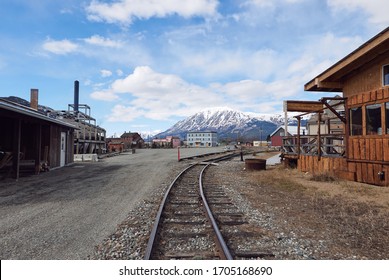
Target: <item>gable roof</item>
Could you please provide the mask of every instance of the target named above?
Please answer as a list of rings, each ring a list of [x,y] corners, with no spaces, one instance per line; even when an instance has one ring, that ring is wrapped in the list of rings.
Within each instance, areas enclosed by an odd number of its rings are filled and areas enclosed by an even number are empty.
[[[298,133],[298,126],[289,126],[287,127],[288,131],[288,135],[290,136],[297,135]],[[276,133],[282,129],[284,132],[285,128],[284,126],[279,126],[277,129],[270,134],[270,137],[274,136]],[[300,127],[300,135],[303,135],[306,130],[306,128],[304,127]]]
[[[140,136],[139,133],[135,132],[131,133],[132,132],[126,132],[122,134],[121,137],[122,138],[132,137],[136,137]]]
[[[381,55],[389,52],[389,27],[388,27],[342,59],[304,85],[304,89],[307,91],[325,91],[342,92],[343,88],[343,79],[348,75]]]

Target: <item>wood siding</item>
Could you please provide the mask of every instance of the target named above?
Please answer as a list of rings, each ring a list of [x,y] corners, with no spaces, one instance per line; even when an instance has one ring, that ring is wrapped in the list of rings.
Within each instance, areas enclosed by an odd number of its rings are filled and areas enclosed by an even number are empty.
[[[357,94],[359,95],[363,92],[376,92],[377,88],[379,90],[383,88],[383,79],[382,67],[389,64],[389,50],[387,52],[381,55],[377,58],[360,69],[350,78],[344,81],[343,93],[343,97],[350,97]]]
[[[347,136],[346,141],[347,157],[323,157],[300,155],[298,162],[298,169],[303,172],[309,172],[313,174],[327,173],[340,178],[365,183],[384,186],[389,186],[389,134],[382,133],[384,135],[369,135]],[[387,86],[378,89],[359,93],[348,97],[347,104],[347,108],[362,106],[362,108],[369,104],[382,103],[389,102],[389,87]],[[383,132],[388,130],[385,124],[385,119],[382,120]],[[363,116],[363,123],[365,123],[365,116]]]

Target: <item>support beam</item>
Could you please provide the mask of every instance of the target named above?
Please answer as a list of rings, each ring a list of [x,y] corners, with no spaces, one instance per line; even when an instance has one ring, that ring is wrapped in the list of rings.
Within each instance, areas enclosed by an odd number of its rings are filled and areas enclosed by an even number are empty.
[[[284,111],[286,108],[286,111],[291,112],[312,112],[319,111],[323,109],[323,105],[322,102],[318,101],[297,101],[287,100],[286,102],[285,100]]]
[[[346,118],[345,118],[338,113],[327,101],[323,100],[323,104],[333,113],[345,124],[347,123],[347,122]],[[335,105],[334,106],[342,104],[344,102],[340,102],[342,103],[339,103]]]
[[[301,117],[297,117],[298,123],[297,134],[298,132],[297,137],[297,152],[298,156],[300,155],[301,147],[300,131],[301,125]]]
[[[35,126],[37,126],[35,138],[35,174],[39,174],[40,173],[40,169],[41,151],[41,138],[42,126],[40,123]]]
[[[19,179],[20,171],[20,156],[21,136],[21,120],[19,119],[15,119],[14,124],[14,145],[13,152],[14,156],[13,161],[13,170],[15,175],[15,179],[18,180]]]
[[[320,162],[321,156],[321,114],[319,111],[318,116],[318,130],[317,141],[318,155],[318,159]]]

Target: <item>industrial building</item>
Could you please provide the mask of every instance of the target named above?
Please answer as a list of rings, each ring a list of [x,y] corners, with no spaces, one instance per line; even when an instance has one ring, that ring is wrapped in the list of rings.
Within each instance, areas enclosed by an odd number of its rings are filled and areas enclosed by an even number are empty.
[[[86,104],[79,104],[79,81],[74,81],[74,104],[68,104],[68,110],[50,112],[57,118],[62,120],[76,127],[74,138],[74,155],[83,154],[99,154],[106,153],[106,130],[97,125],[96,124],[96,120],[91,115],[91,108]]]

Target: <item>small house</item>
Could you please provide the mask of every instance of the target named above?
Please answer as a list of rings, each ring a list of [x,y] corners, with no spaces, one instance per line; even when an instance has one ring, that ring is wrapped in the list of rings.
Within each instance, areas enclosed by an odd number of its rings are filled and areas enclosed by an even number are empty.
[[[304,87],[306,91],[314,91],[334,93],[340,93],[342,97],[324,97],[317,101],[286,101],[285,112],[317,113],[317,134],[304,136],[298,134],[295,138],[295,149],[286,152],[285,159],[296,161],[298,169],[305,172],[320,173],[328,173],[349,180],[378,185],[389,186],[389,27],[381,32],[307,83]],[[325,120],[330,120],[323,118],[326,108],[334,114],[336,121],[343,123],[343,133],[329,134],[323,130],[320,124]],[[336,110],[336,104],[344,106],[344,114]],[[302,140],[308,137],[309,141],[304,144]],[[296,118],[301,119],[301,115]]]

